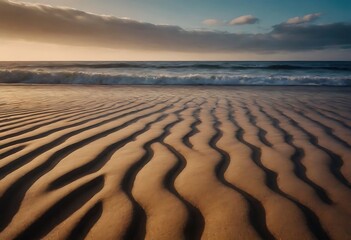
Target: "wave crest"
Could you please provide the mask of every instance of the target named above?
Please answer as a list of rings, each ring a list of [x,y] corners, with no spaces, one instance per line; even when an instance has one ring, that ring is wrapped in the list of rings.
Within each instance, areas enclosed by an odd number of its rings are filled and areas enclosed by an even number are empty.
[[[0,70],[0,83],[22,83],[45,84],[83,84],[130,85],[205,85],[307,85],[330,86],[351,86],[351,77],[343,76],[327,76],[303,75],[275,75],[271,76],[263,75],[242,75],[220,74],[207,74],[209,73],[176,75],[168,74],[114,74],[92,73],[73,71],[61,71],[57,72],[37,71],[13,70]]]

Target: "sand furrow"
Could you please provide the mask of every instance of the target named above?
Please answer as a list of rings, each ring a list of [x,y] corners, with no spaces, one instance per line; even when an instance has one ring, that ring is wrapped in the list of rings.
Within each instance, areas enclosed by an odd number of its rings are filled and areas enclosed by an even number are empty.
[[[146,222],[146,232],[145,239],[163,239],[167,238],[172,239],[182,239],[186,238],[186,225],[188,217],[188,213],[184,204],[174,195],[169,190],[168,183],[164,184],[163,180],[168,172],[177,162],[175,156],[170,153],[166,148],[159,143],[153,143],[150,150],[153,156],[147,164],[140,170],[135,179],[133,187],[133,194],[135,198],[145,211],[147,217]],[[158,169],[157,174],[154,173],[154,168]]]
[[[128,106],[127,108],[119,109],[115,111],[110,112],[102,111],[98,111],[93,114],[89,114],[88,116],[81,116],[77,119],[75,119],[80,121],[71,124],[65,125],[62,126],[62,122],[59,127],[45,127],[45,129],[36,129],[36,131],[31,131],[31,136],[23,136],[19,137],[16,139],[12,139],[8,142],[4,143],[0,148],[0,149],[13,145],[30,141],[39,139],[60,131],[62,130],[66,130],[70,128],[77,127],[95,120],[103,119],[104,118],[124,111],[130,109]],[[102,122],[98,124],[101,124],[108,123],[109,121],[100,121]],[[134,106],[132,107],[143,105],[143,103],[141,103]],[[111,118],[110,121],[117,120],[116,119],[116,118]],[[69,120],[69,118],[67,122],[71,122]]]
[[[312,210],[318,218],[323,227],[328,233],[332,239],[343,239],[345,235],[345,232],[341,230],[344,223],[348,221],[349,217],[343,208],[343,204],[340,204],[340,199],[345,199],[345,196],[340,195],[339,182],[333,182],[334,177],[331,176],[328,165],[330,160],[321,158],[313,149],[313,145],[309,144],[308,137],[298,134],[290,123],[287,125],[281,115],[276,115],[276,112],[274,115],[280,122],[286,131],[292,133],[294,145],[304,150],[304,157],[301,159],[306,167],[306,173],[315,183],[324,188],[333,202],[334,203],[326,205],[325,202],[317,201],[311,193],[300,184],[297,182],[290,180],[290,183],[286,185],[285,191],[289,191],[291,196],[293,196]],[[287,174],[282,172],[282,177],[286,178]],[[270,114],[274,114],[273,110]],[[336,187],[329,187],[333,185]],[[289,121],[291,119],[285,119]],[[335,216],[339,216],[336,219]]]
[[[181,120],[177,119],[164,126],[164,129],[161,134],[151,139],[143,144],[142,148],[144,149],[145,153],[135,164],[130,167],[125,175],[124,179],[122,181],[122,188],[127,195],[128,195],[134,206],[134,210],[135,214],[134,213],[133,221],[128,232],[126,236],[128,239],[132,239],[136,238],[139,239],[143,239],[145,236],[146,220],[146,216],[144,210],[140,206],[133,196],[132,191],[133,186],[136,176],[141,169],[153,158],[154,152],[150,145],[161,141],[166,137],[167,133],[167,129],[171,128]],[[178,113],[184,111],[186,107],[176,111]],[[134,234],[139,233],[136,235]]]
[[[177,118],[175,124],[166,126],[164,129],[164,135],[159,140],[160,143],[167,148],[167,150],[171,153],[176,157],[177,163],[167,173],[164,178],[163,184],[167,189],[171,193],[186,206],[188,213],[188,219],[184,228],[184,235],[186,239],[200,239],[204,226],[204,220],[199,210],[192,205],[179,194],[174,185],[175,180],[177,177],[186,166],[186,161],[185,157],[172,146],[166,143],[165,143],[164,139],[168,137],[171,133],[172,127],[184,120],[179,113],[184,111],[176,111],[175,114]],[[198,109],[205,103],[204,101],[198,104]],[[191,128],[191,132],[195,129]],[[195,109],[192,114],[196,111]],[[186,107],[184,110],[188,109]]]
[[[4,84],[0,90],[0,157],[0,239],[180,239],[351,239],[351,184],[351,141],[350,89],[302,87],[270,87],[142,86],[12,86]]]
[[[57,110],[59,111],[50,112],[50,111],[39,114],[35,116],[31,115],[28,116],[30,117],[18,117],[20,118],[15,120],[17,121],[12,121],[2,124],[0,124],[0,132],[3,132],[8,131],[17,127],[23,125],[23,123],[29,124],[41,122],[39,121],[43,120],[49,120],[54,118],[58,116],[63,116],[66,114],[73,113],[77,113],[81,112],[81,109],[77,108],[72,108],[71,110],[65,111]],[[102,106],[98,106],[94,109],[96,110]]]
[[[296,176],[310,186],[316,193],[321,200],[327,204],[332,204],[332,200],[329,197],[325,189],[322,188],[322,187],[315,183],[306,176],[306,167],[303,165],[302,160],[304,156],[304,149],[296,146],[293,142],[293,136],[286,131],[281,125],[280,121],[267,113],[263,108],[264,107],[260,106],[255,100],[255,103],[258,107],[260,112],[264,114],[271,122],[273,126],[281,132],[284,138],[285,142],[289,145],[294,149],[294,153],[290,157],[294,165],[294,172]]]
[[[294,109],[294,113],[295,112],[308,120],[314,123],[320,128],[328,135],[332,138],[334,142],[337,142],[342,145],[346,148],[351,149],[351,145],[346,141],[334,133],[335,131],[335,130],[328,126],[323,123],[319,120],[317,120],[311,117],[307,114],[300,110],[296,110],[295,106],[291,108]],[[346,129],[345,129],[346,131],[348,130]]]
[[[328,113],[329,114],[328,116],[330,117],[337,118],[339,121],[347,123],[348,127],[351,122],[351,117],[349,118],[348,118],[343,114],[341,114],[332,110],[333,108],[334,107],[329,107],[312,105],[312,108],[316,108],[323,112],[324,112],[324,114]]]
[[[188,211],[189,216],[185,227],[184,228],[184,234],[186,239],[200,239],[204,228],[204,218],[199,210],[195,207],[182,196],[178,192],[175,187],[175,180],[182,171],[186,166],[186,162],[185,157],[169,144],[162,142],[164,146],[166,146],[168,150],[176,156],[177,160],[177,164],[170,170],[164,178],[164,184],[168,190],[178,198],[186,207]]]
[[[101,176],[96,178],[74,190],[70,193],[61,199],[57,202],[48,210],[26,229],[15,238],[16,240],[23,239],[38,239],[43,237],[47,234],[58,224],[74,212],[80,207],[94,195],[103,188],[104,182],[103,176]]]
[[[170,145],[174,146],[175,150],[183,155],[186,160],[186,167],[179,174],[175,181],[175,187],[181,196],[192,205],[199,210],[205,221],[202,239],[230,239],[248,234],[251,238],[255,239],[259,237],[251,226],[250,228],[248,213],[248,206],[243,197],[238,193],[224,184],[217,178],[216,171],[216,167],[220,161],[220,154],[213,149],[209,147],[208,143],[214,132],[212,128],[211,118],[208,110],[213,106],[215,99],[211,99],[210,103],[206,104],[206,111],[201,114],[202,122],[198,127],[199,133],[192,137],[195,143],[193,149],[186,146],[182,141],[183,137],[191,130],[189,122],[176,124],[173,134],[166,138],[165,142]],[[210,190],[204,199],[198,196],[203,196],[205,189]],[[225,204],[229,210],[225,212],[220,210]],[[224,197],[220,199],[215,197],[220,195]],[[183,124],[189,124],[185,129]],[[207,158],[210,161],[200,161]],[[205,186],[211,186],[209,189]],[[224,213],[221,216],[220,212]]]
[[[0,198],[0,209],[2,213],[3,211],[3,216],[0,220],[0,229],[4,229],[9,223],[18,209],[22,198],[23,198],[25,193],[34,182],[44,174],[54,167],[58,162],[70,153],[83,146],[90,142],[94,141],[104,136],[119,130],[141,119],[151,115],[157,113],[161,112],[169,106],[167,106],[160,109],[137,117],[126,122],[111,129],[106,130],[97,134],[60,149],[54,153],[44,162],[38,166],[31,170],[25,174],[9,187]]]
[[[22,145],[23,146],[15,146],[15,147],[1,153],[0,155],[0,159],[3,159],[20,151],[24,149],[26,147]]]
[[[264,171],[265,175],[265,182],[268,187],[277,194],[293,203],[299,209],[300,209],[304,216],[308,226],[312,233],[318,238],[325,239],[329,239],[329,237],[322,227],[318,218],[314,212],[306,206],[295,199],[295,198],[283,191],[281,189],[278,183],[278,173],[272,170],[263,164],[263,153],[264,147],[259,147],[249,142],[250,140],[245,139],[244,129],[235,121],[234,122],[239,128],[237,135],[236,135],[239,141],[247,146],[251,149],[252,153],[251,158],[259,168]],[[248,107],[244,107],[245,115],[248,115],[247,112],[250,111]],[[256,127],[249,119],[248,123]],[[257,136],[259,141],[262,139]]]
[[[282,111],[275,109],[278,111],[283,115],[291,120],[291,124],[298,128],[306,134],[309,138],[310,143],[327,154],[330,158],[331,159],[330,164],[330,171],[332,172],[336,179],[337,179],[345,186],[349,188],[351,187],[350,183],[349,182],[345,177],[341,171],[342,166],[344,165],[344,161],[343,160],[340,156],[330,149],[320,144],[320,140],[318,140],[318,137],[314,135],[309,131],[305,128],[301,126],[301,122],[299,123],[292,118],[297,116],[295,115],[293,116],[284,114]]]
[[[308,195],[307,189],[305,191],[307,196],[303,198],[299,196],[294,188],[289,187],[291,182],[294,182],[295,186],[298,186],[299,183],[293,178],[289,177],[289,172],[282,172],[284,168],[282,167],[277,168],[280,166],[276,164],[276,168],[278,169],[274,171],[280,174],[280,179],[281,185],[280,190],[282,194],[297,205],[303,212],[306,218],[308,224],[311,230],[317,238],[327,238],[328,235],[321,224],[320,220],[314,210],[315,205],[311,204],[306,199]],[[280,146],[274,144],[272,151],[270,149],[262,148],[263,152],[263,158],[267,159],[272,157],[277,159],[279,155],[282,160],[289,161],[289,158],[285,154],[281,154],[282,151],[286,151],[284,147],[283,150],[279,150],[275,153],[278,153],[276,158],[274,152],[275,152],[274,148],[279,149]],[[304,186],[300,184],[300,190]],[[263,119],[259,122],[262,123]],[[256,110],[253,107],[252,110]],[[290,160],[291,157],[295,155],[291,155]],[[269,125],[270,127],[273,125]],[[275,164],[271,165],[274,166]]]
[[[321,220],[318,218],[323,210],[321,210],[322,206],[319,206],[318,201],[313,200],[313,195],[309,194],[309,191],[296,179],[290,174],[291,172],[289,168],[283,168],[284,165],[280,164],[276,164],[269,162],[270,165],[275,168],[280,177],[281,187],[282,190],[299,203],[302,204],[304,211],[308,211],[306,217],[311,219],[311,228],[317,230],[322,228],[321,224]],[[273,149],[268,151],[268,149],[264,149],[263,154],[265,155],[266,161],[270,158],[274,158],[276,159],[280,158],[285,161],[289,161],[288,156],[283,152],[287,152],[286,147],[289,146],[284,146],[284,142],[278,144],[274,144]],[[327,226],[334,223],[324,223],[323,226],[328,228]],[[304,193],[304,197],[300,193],[301,189]],[[320,225],[318,228],[315,227],[316,223]],[[261,123],[266,120],[261,119]],[[318,204],[312,203],[314,201]],[[273,124],[268,126],[274,126]],[[343,214],[338,213],[342,216]],[[319,213],[319,216],[316,214]],[[253,110],[256,108],[252,108]],[[314,233],[320,234],[316,232]],[[259,112],[256,113],[259,114]],[[345,207],[345,205],[342,206]]]
[[[215,109],[212,109],[211,114],[214,120],[213,126],[216,131],[215,135],[210,139],[209,145],[218,152],[219,152],[221,156],[221,160],[216,167],[216,173],[218,178],[223,184],[240,193],[248,202],[250,206],[249,217],[250,217],[250,221],[253,226],[260,236],[261,238],[266,239],[275,239],[267,227],[266,220],[265,211],[261,203],[251,195],[226,180],[224,176],[227,169],[230,163],[231,159],[229,153],[217,146],[217,142],[223,137],[223,131],[219,128],[222,124],[218,118],[215,113]]]
[[[2,115],[0,118],[0,123],[5,122],[5,123],[9,122],[13,122],[17,123],[21,121],[22,119],[25,120],[36,119],[41,116],[50,116],[50,114],[60,113],[73,110],[85,109],[86,108],[92,106],[91,110],[92,109],[97,109],[96,107],[104,105],[108,103],[103,103],[99,102],[98,105],[93,101],[86,101],[88,102],[83,102],[84,105],[78,104],[73,104],[65,106],[66,105],[60,105],[55,107],[51,106],[50,107],[48,106],[42,109],[34,109],[30,110],[28,109],[24,109],[25,113],[19,113],[15,115],[11,114],[11,116],[7,115]]]
[[[17,131],[13,133],[0,137],[0,140],[2,140],[15,137],[29,132],[33,132],[33,130],[37,130],[41,127],[44,127],[51,123],[44,123],[46,124],[41,124],[34,126],[30,126],[30,128],[27,128],[27,126],[24,127],[26,128],[20,131]],[[127,108],[117,110],[116,112],[114,111],[111,113],[107,113],[104,115],[101,116],[109,116],[111,114],[123,111],[130,108],[127,107]],[[58,122],[56,120],[54,121],[51,122],[54,123]],[[50,129],[50,132],[54,131],[52,130],[54,129]],[[125,104],[128,105],[130,104]],[[66,119],[65,117],[64,119]],[[81,119],[80,117],[79,119]]]
[[[311,107],[308,103],[299,101],[302,104],[307,108],[309,112],[316,113],[320,118],[318,119],[322,120],[326,120],[329,122],[333,122],[349,131],[351,130],[351,125],[350,125],[345,122],[348,122],[341,119],[337,116],[331,116],[328,112],[327,110],[325,113],[325,110],[319,106],[317,107]]]
[[[8,123],[0,125],[0,132],[8,131],[22,125],[24,123],[27,125],[40,122],[41,121],[47,120],[54,119],[58,117],[65,116],[68,114],[76,114],[72,116],[78,116],[83,113],[94,113],[92,112],[108,109],[114,105],[109,104],[109,106],[104,106],[108,104],[101,104],[97,105],[95,104],[91,106],[85,106],[84,108],[78,107],[71,108],[66,110],[58,110],[54,112],[46,111],[41,115],[31,116],[27,118],[20,118],[16,121],[12,121]],[[10,128],[5,128],[3,127],[8,127]]]
[[[101,215],[103,211],[103,204],[100,200],[99,202],[89,209],[89,210],[82,218],[79,222],[70,233],[68,237],[66,238],[69,240],[84,240],[89,231],[92,227],[97,221]]]
[[[49,184],[49,190],[53,190],[64,186],[86,175],[99,170],[103,165],[104,167],[105,162],[109,160],[112,154],[124,146],[131,141],[135,141],[138,136],[146,132],[150,129],[151,125],[160,121],[164,119],[167,116],[163,114],[153,121],[146,124],[143,129],[137,131],[123,139],[116,142],[112,144],[107,147],[92,160],[81,166],[70,171],[59,177],[50,183]]]
[[[153,104],[153,105],[145,107],[141,109],[133,110],[113,117],[94,124],[82,127],[79,124],[77,129],[73,131],[69,131],[65,134],[55,139],[50,142],[40,146],[18,158],[12,161],[6,165],[0,168],[0,179],[4,177],[8,174],[22,166],[36,157],[44,153],[48,150],[63,143],[68,139],[73,137],[86,131],[95,129],[100,128],[105,124],[110,123],[127,116],[146,110],[151,109],[158,104]],[[132,123],[135,119],[136,122],[139,118],[136,118],[126,123],[122,127],[118,126],[109,130],[105,131],[106,133],[115,131],[124,127]],[[80,145],[84,145],[84,141],[79,143],[75,143],[75,145],[79,145],[76,148]],[[95,138],[99,138],[99,136],[95,136]],[[89,142],[89,139],[84,140]]]
[[[248,117],[249,122],[253,125],[258,129],[258,136],[261,142],[265,145],[269,147],[273,146],[272,145],[267,139],[266,137],[267,133],[267,131],[266,131],[257,125],[257,121],[255,116],[252,115],[249,109],[245,104],[242,108],[244,109],[246,114]]]
[[[201,124],[201,119],[199,119],[199,114],[201,110],[201,105],[205,103],[206,102],[204,102],[199,105],[199,106],[192,114],[192,115],[194,119],[193,124],[192,122],[190,126],[191,130],[183,137],[183,143],[190,148],[194,147],[190,140],[191,137],[195,135],[195,134],[199,132],[199,131],[196,126],[200,124]]]
[[[28,113],[9,114],[5,115],[1,115],[0,119],[0,123],[5,123],[13,121],[19,122],[22,120],[20,119],[33,118],[31,117],[35,118],[42,115],[60,112],[61,112],[67,109],[55,109],[49,110],[51,109],[46,109],[44,113],[42,110],[31,111],[29,110],[25,111]],[[79,109],[79,106],[73,106],[69,109],[73,109],[75,108]],[[11,111],[9,109],[5,109],[9,112]]]

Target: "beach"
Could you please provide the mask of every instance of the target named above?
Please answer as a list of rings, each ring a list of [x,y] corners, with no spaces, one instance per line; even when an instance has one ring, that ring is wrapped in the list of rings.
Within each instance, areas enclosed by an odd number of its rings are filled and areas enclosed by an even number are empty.
[[[296,86],[171,86],[41,85],[1,84],[0,89],[0,239],[238,239],[351,239],[351,87]]]

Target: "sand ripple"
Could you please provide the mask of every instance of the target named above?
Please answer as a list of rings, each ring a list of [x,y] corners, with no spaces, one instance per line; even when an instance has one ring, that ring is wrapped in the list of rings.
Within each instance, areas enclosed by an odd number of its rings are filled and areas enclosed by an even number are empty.
[[[295,239],[351,239],[351,96],[349,88],[276,87],[183,87],[25,86],[0,85],[0,239]]]

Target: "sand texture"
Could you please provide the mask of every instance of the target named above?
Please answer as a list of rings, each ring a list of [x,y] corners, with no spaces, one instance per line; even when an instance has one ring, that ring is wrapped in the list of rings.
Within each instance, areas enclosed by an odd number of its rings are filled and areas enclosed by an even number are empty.
[[[74,240],[85,239],[220,239],[300,239],[351,239],[351,89],[319,87],[169,87],[21,85],[0,85],[0,239],[70,239]]]

